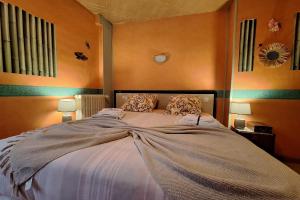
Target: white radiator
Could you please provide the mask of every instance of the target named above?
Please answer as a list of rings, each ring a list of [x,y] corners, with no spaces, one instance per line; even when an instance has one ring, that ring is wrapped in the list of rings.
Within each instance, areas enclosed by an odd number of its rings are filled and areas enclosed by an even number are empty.
[[[89,117],[95,114],[99,111],[106,107],[108,104],[108,96],[106,95],[75,95],[75,98],[77,106],[76,116],[76,120],[85,119],[83,118]]]

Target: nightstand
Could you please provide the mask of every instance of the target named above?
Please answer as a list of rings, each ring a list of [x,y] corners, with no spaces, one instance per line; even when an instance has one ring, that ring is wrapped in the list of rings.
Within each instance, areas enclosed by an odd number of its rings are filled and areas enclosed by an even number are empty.
[[[231,130],[244,137],[248,139],[252,142],[257,146],[264,150],[272,155],[274,155],[275,151],[275,135],[272,133],[265,133],[255,132],[252,130],[246,127],[246,128],[242,130],[234,128],[235,127],[231,126]]]

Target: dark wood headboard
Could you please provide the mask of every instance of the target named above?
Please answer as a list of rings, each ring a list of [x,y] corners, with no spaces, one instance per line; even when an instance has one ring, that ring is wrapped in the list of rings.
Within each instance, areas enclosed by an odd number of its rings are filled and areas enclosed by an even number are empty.
[[[203,100],[204,108],[204,112],[206,112],[216,117],[216,106],[217,92],[213,90],[115,90],[114,93],[114,107],[120,107],[120,105],[124,100],[122,97],[126,95],[138,93],[147,93],[158,94],[159,98],[160,101],[161,99],[161,106],[164,106],[167,102],[169,96],[174,95],[182,94],[200,96]]]

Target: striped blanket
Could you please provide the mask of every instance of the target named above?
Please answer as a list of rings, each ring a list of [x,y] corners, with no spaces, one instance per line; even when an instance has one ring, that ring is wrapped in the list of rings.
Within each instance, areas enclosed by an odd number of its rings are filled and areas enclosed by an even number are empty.
[[[10,142],[2,151],[0,167],[5,175],[9,176],[15,192],[26,197],[20,188],[47,164],[69,153],[82,149],[131,137],[149,171],[153,178],[158,184],[168,199],[185,200],[212,199],[299,199],[300,195],[299,191],[300,183],[299,176],[291,170],[273,159],[272,157],[257,149],[252,147],[243,153],[238,152],[248,146],[250,143],[223,127],[189,126],[177,125],[149,128],[143,128],[130,125],[122,121],[105,117],[97,117],[89,119],[66,123],[39,130],[35,133]],[[118,199],[122,199],[121,192]]]

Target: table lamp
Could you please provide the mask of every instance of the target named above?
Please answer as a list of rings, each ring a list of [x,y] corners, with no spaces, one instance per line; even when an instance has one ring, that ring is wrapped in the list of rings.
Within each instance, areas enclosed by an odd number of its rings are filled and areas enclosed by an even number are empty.
[[[244,103],[232,102],[230,106],[230,113],[233,114],[237,114],[237,116],[234,121],[234,127],[238,129],[244,129],[245,127],[245,118],[244,120],[243,115],[250,115],[251,113],[251,108],[250,103]]]
[[[72,121],[72,117],[71,113],[76,111],[76,103],[74,99],[60,99],[58,103],[58,112],[62,112],[63,113],[62,118],[62,122]]]

